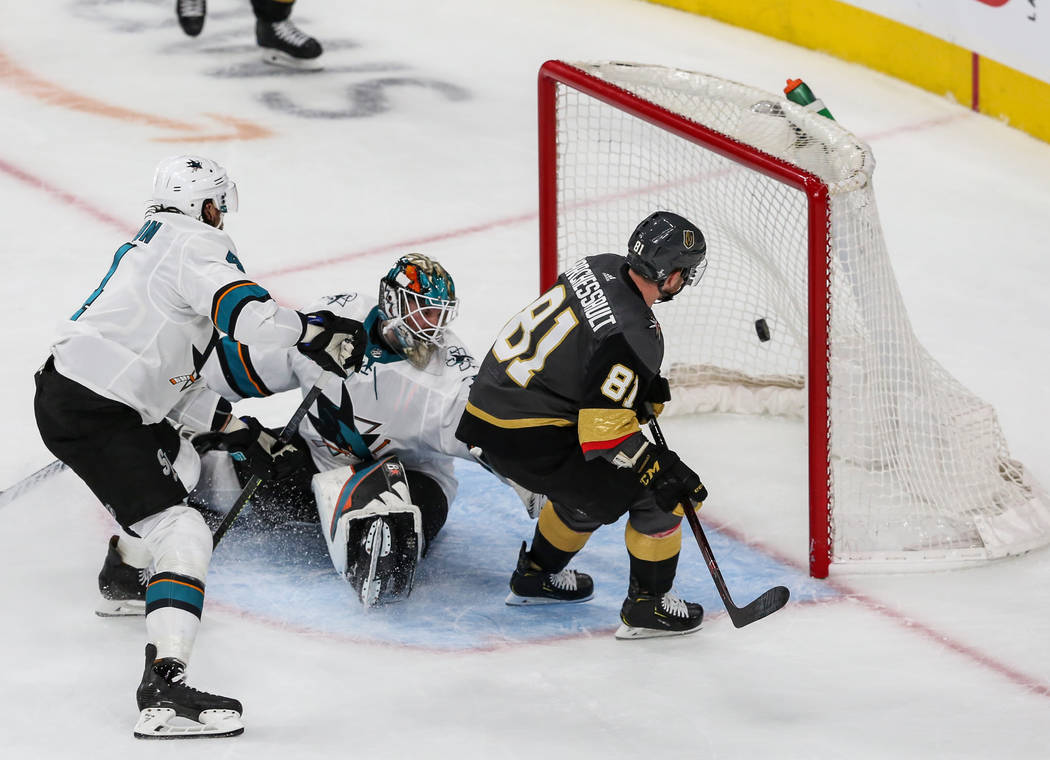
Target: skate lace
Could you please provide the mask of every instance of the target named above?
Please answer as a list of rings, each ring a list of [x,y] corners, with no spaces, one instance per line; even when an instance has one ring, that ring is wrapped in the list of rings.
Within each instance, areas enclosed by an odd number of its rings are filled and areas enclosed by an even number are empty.
[[[179,0],[178,7],[178,11],[181,16],[188,17],[196,17],[203,16],[205,12],[205,0]]]
[[[566,569],[554,574],[549,574],[549,581],[550,585],[561,590],[569,590],[567,591],[577,590],[578,584],[577,571]]]
[[[293,25],[291,21],[286,20],[274,23],[273,28],[275,35],[283,41],[297,47],[307,43],[311,38]]]
[[[668,592],[661,598],[661,606],[669,615],[684,618],[688,618],[688,610],[685,602],[672,593]]]

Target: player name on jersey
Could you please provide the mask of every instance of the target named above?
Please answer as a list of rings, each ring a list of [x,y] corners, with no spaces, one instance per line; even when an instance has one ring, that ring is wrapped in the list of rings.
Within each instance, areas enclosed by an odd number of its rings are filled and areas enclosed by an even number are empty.
[[[591,269],[587,260],[583,259],[565,271],[564,275],[571,286],[584,311],[584,316],[587,320],[593,332],[605,326],[615,324],[616,320],[600,281]]]

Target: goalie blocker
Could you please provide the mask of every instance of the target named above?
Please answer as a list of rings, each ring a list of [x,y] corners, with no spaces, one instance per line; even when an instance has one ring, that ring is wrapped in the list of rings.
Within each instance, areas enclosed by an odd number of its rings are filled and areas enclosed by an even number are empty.
[[[326,541],[335,567],[353,587],[366,607],[407,599],[412,590],[417,564],[423,553],[425,543],[421,510],[412,501],[404,467],[396,456],[389,456],[377,461],[362,463],[355,469],[348,466],[318,474],[313,478],[312,487]]]

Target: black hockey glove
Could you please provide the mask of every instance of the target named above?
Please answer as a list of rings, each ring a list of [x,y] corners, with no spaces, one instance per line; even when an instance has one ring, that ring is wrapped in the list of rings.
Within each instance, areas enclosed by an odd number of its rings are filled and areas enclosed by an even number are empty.
[[[193,444],[199,455],[214,450],[226,451],[246,461],[254,475],[264,480],[280,480],[292,474],[305,464],[305,452],[290,444],[283,445],[254,417],[246,416],[241,418],[232,417],[223,432],[202,433],[193,438]]]
[[[669,384],[667,379],[657,374],[650,382],[637,414],[640,424],[647,424],[649,420],[658,416],[662,411],[664,406],[671,398]]]
[[[348,376],[347,370],[360,371],[367,342],[366,332],[362,324],[355,320],[337,316],[329,311],[319,311],[304,315],[307,323],[303,338],[296,348],[326,370],[333,372],[344,378]]]
[[[709,495],[698,475],[682,462],[677,454],[664,447],[648,443],[633,468],[638,473],[640,482],[652,491],[658,507],[667,512],[671,512],[680,504],[685,505],[704,501]]]

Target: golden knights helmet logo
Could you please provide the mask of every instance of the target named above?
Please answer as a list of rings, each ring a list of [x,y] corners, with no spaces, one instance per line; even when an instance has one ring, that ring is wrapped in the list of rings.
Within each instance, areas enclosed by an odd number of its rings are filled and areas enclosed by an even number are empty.
[[[687,249],[691,250],[695,244],[695,236],[693,230],[689,229],[683,230],[683,246]]]

